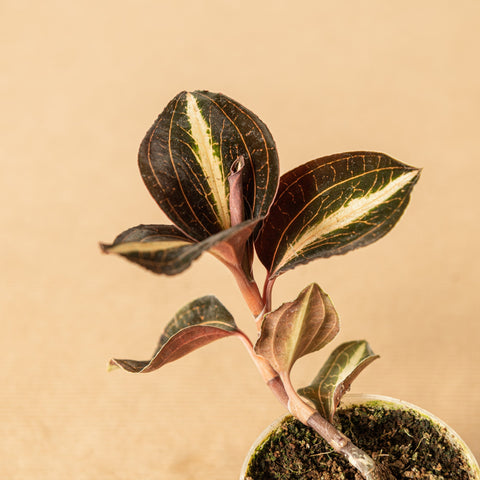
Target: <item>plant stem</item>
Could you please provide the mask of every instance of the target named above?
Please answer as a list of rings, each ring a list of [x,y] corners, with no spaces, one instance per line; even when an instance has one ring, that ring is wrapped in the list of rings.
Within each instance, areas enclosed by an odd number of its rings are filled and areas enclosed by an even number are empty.
[[[292,415],[306,425],[313,429],[337,452],[343,455],[349,462],[353,466],[359,471],[366,480],[387,480],[393,477],[387,472],[380,468],[368,454],[353,444],[344,434],[339,431],[329,422],[324,418],[312,407],[304,402],[298,394],[292,385],[288,374],[282,376],[283,384],[289,399],[288,402],[288,408]]]
[[[240,335],[240,339],[247,349],[252,359],[257,367],[265,382],[270,388],[279,401],[286,407],[288,406],[288,396],[286,392],[282,381],[278,373],[273,369],[268,361],[255,353],[253,345],[249,338],[242,332]]]
[[[307,420],[305,424],[311,427],[329,443],[335,451],[343,455],[349,462],[353,466],[359,471],[366,480],[386,480],[393,478],[389,472],[378,466],[368,454],[355,445],[317,412],[315,411]]]
[[[242,269],[236,265],[226,264],[234,276],[241,293],[247,304],[251,312],[256,319],[258,330],[262,319],[265,307],[263,300],[257,285],[254,279],[248,279]]]
[[[267,313],[271,310],[272,296],[272,289],[276,278],[271,279],[267,277],[264,284],[263,293],[263,301],[265,305]]]
[[[366,480],[387,480],[394,479],[389,472],[376,465],[373,459],[362,450],[355,445],[312,407],[304,402],[298,394],[291,383],[289,373],[280,376],[266,359],[256,354],[252,342],[243,332],[240,337],[265,381],[280,402],[286,406],[293,416],[306,425],[312,428],[337,452],[345,456],[351,465],[355,467]],[[271,309],[271,292],[274,281],[267,281],[264,287],[264,294],[263,299],[254,278],[250,281],[240,267],[232,265],[227,265],[233,273],[242,294],[253,315],[256,317],[257,329],[260,330],[263,314]]]

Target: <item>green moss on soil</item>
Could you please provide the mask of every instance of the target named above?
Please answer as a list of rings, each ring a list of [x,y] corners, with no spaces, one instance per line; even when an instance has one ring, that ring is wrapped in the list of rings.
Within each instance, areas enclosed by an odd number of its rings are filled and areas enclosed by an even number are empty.
[[[357,445],[368,453],[379,463],[388,467],[395,478],[402,479],[445,480],[471,480],[470,468],[462,453],[448,441],[444,430],[433,423],[425,417],[411,411],[392,409],[383,409],[376,404],[338,411],[335,422],[337,427]],[[257,450],[257,454],[250,464],[246,476],[248,480],[362,480],[361,476],[342,456],[335,453],[328,444],[312,430],[291,417],[287,417],[269,439]]]

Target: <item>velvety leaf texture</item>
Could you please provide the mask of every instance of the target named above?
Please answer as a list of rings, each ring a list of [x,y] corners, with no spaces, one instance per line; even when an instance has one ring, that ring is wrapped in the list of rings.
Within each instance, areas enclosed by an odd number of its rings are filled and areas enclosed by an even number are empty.
[[[180,93],[170,102],[147,133],[139,149],[139,165],[143,180],[154,199],[170,219],[191,238],[200,241],[232,226],[229,202],[229,188],[228,175],[234,162],[243,157],[244,165],[242,176],[245,219],[258,218],[266,214],[273,199],[278,185],[278,158],[274,141],[266,125],[253,113],[235,101],[221,94],[204,91]]]
[[[218,248],[219,256],[228,255],[229,243],[238,240],[245,241],[251,234],[256,225],[261,219],[247,221],[211,236],[200,242],[194,242],[174,226],[164,225],[140,225],[129,229],[119,235],[111,245],[101,244],[103,252],[118,254],[139,265],[157,274],[175,275],[185,270],[205,251],[210,251],[214,253]]]
[[[369,345],[365,340],[360,341],[351,341],[342,344],[333,351],[315,378],[310,386],[300,389],[298,393],[311,401],[322,416],[331,422],[342,397],[349,389],[351,384],[358,375],[379,356],[374,354]]]
[[[258,256],[269,272],[269,277],[273,278],[288,270],[317,258],[341,254],[374,242],[390,231],[405,210],[413,187],[418,179],[420,171],[381,153],[369,152],[349,152],[316,159],[292,170],[281,177],[277,195],[256,242]]]
[[[119,367],[127,371],[135,373],[146,373],[155,370],[168,363],[178,359],[199,348],[221,338],[240,334],[232,316],[224,306],[213,296],[206,296],[195,300],[180,309],[166,327],[160,339],[157,347],[151,359],[147,361],[116,359],[110,360],[110,366]]]
[[[255,346],[255,352],[268,360],[274,369],[280,374],[288,374],[296,360],[307,354],[321,349],[335,337],[339,330],[339,322],[337,314],[328,296],[315,283],[304,289],[295,300],[284,304],[276,310],[265,315],[261,328],[261,332]]]

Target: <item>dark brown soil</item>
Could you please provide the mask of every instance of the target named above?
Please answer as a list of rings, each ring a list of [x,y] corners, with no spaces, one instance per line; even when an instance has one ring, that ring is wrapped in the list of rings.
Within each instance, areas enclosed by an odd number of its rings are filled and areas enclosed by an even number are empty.
[[[450,444],[441,428],[431,423],[428,419],[413,412],[393,409],[385,409],[373,404],[339,411],[336,417],[336,426],[357,445],[371,455],[377,462],[386,466],[396,479],[448,480],[472,480],[470,469],[461,453]],[[326,442],[310,429],[291,417],[287,417],[275,433],[262,447],[260,451],[251,462],[247,474],[247,480],[329,480],[333,479],[358,480],[363,479],[350,464],[341,456],[332,451]]]

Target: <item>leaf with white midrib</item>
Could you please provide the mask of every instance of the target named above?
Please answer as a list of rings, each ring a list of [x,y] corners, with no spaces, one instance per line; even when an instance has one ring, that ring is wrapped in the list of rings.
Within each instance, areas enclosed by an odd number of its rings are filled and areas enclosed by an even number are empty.
[[[231,314],[216,297],[210,295],[202,297],[191,302],[178,311],[165,328],[154,353],[150,360],[144,361],[121,359],[110,359],[110,367],[118,367],[133,373],[146,373],[157,369],[168,363],[178,359],[199,348],[221,338],[241,334],[237,327]]]
[[[254,114],[238,103],[224,95],[203,91],[180,93],[170,102],[147,133],[139,149],[139,165],[143,180],[155,200],[170,219],[191,238],[200,241],[231,226],[228,175],[234,162],[241,156],[246,160],[243,175],[243,195],[245,220],[263,217],[267,212],[275,194],[278,182],[278,157],[273,139],[266,125]]]
[[[175,275],[184,271],[203,253],[207,251],[214,252],[221,257],[223,253],[216,251],[235,242],[246,242],[261,218],[248,220],[209,237],[200,242],[194,242],[174,226],[166,225],[140,225],[129,229],[119,235],[112,244],[101,244],[102,250],[106,253],[112,253],[120,255],[130,261],[158,274]]]
[[[334,350],[309,386],[298,390],[298,393],[311,401],[322,416],[328,420],[332,421],[336,409],[342,397],[348,390],[351,384],[358,375],[379,356],[374,354],[369,345],[365,340],[345,342]]]
[[[228,198],[229,192],[227,179],[223,163],[218,146],[216,146],[211,134],[210,128],[199,107],[195,97],[187,91],[186,96],[186,114],[190,124],[190,133],[192,140],[192,149],[196,160],[202,171],[204,177],[208,183],[210,192],[206,193],[212,197],[211,205],[215,213],[218,223],[226,230],[230,225],[230,216]]]
[[[372,152],[348,152],[318,159],[296,168],[281,177],[278,193],[256,241],[256,248],[260,259],[269,272],[269,277],[273,278],[288,270],[317,258],[340,254],[372,243],[390,231],[405,209],[412,189],[419,177],[419,170],[399,162],[384,154]]]

